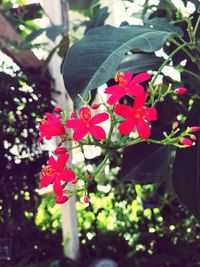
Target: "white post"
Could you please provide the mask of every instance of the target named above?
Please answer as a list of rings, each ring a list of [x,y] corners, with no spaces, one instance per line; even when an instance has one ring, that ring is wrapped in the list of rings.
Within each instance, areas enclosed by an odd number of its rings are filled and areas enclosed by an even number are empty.
[[[77,219],[75,203],[76,202],[75,197],[71,197],[69,201],[61,206],[62,219],[61,217],[62,224],[62,228],[64,248],[64,255],[72,259],[76,259],[78,255],[79,248],[79,244],[77,223]],[[72,111],[72,103],[68,97],[65,89],[62,76],[60,70],[61,65],[62,61],[58,55],[54,54],[54,55],[50,62],[49,67],[50,72],[52,76],[55,80],[56,89],[62,94],[56,96],[57,101],[59,106],[68,111]],[[63,10],[66,5],[66,1],[60,0],[47,0],[43,1],[44,5],[43,7],[46,13],[50,19],[50,21],[56,25],[58,24],[67,23],[67,9]]]

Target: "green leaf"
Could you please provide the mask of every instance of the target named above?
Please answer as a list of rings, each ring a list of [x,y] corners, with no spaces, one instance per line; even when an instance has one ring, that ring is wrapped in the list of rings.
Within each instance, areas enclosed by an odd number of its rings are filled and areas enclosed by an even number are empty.
[[[103,26],[105,22],[105,21],[108,17],[109,16],[108,7],[104,7],[99,9],[98,10],[94,16],[91,20],[86,22],[87,28],[86,27],[86,32],[91,29],[97,27]]]
[[[31,42],[39,36],[46,31],[47,28],[43,28],[41,29],[37,29],[39,30],[32,31],[32,33],[27,36],[24,41],[24,43],[28,43]]]
[[[197,13],[200,13],[200,4],[197,9]]]
[[[55,41],[57,37],[58,36],[63,33],[66,29],[66,24],[62,24],[60,25],[56,25],[49,27],[48,28],[46,32],[46,35],[50,40]]]
[[[143,53],[137,53],[133,54],[127,55],[123,57],[121,62],[118,68],[117,69],[118,72],[128,72],[132,71],[135,74],[142,72],[144,72],[150,70],[154,70],[158,69],[161,64],[163,63],[164,59],[159,57],[156,57],[154,53],[145,54]]]
[[[87,98],[88,91],[98,87],[113,77],[123,57],[128,51],[137,52],[142,51],[147,53],[151,53],[160,49],[167,39],[175,33],[172,32],[152,29],[148,27],[138,26],[128,26],[117,28],[107,25],[100,27],[91,30],[78,42],[70,48],[64,62],[62,71],[66,88],[76,105],[80,104],[80,100],[77,96],[77,94],[81,94],[83,98]]]
[[[174,188],[176,193],[178,197],[181,201],[199,221],[200,219],[200,135],[199,133],[196,145],[186,149],[178,149],[175,161],[174,162],[173,173],[172,175]],[[200,125],[200,101],[198,100],[193,106],[191,110],[187,121],[186,126],[191,126]]]
[[[70,9],[74,10],[85,9],[90,7],[92,3],[92,0],[68,0],[70,7]]]
[[[129,181],[133,180],[138,183],[144,184],[153,183],[160,181],[170,175],[170,165],[172,158],[172,148],[169,146],[154,145],[154,144],[149,145],[145,143],[141,143],[129,148],[125,151],[123,160],[122,165],[122,170],[120,176],[122,180]]]
[[[56,37],[62,33],[66,30],[66,25],[64,24],[60,24],[62,25],[56,25],[48,27],[47,27],[33,31],[32,33],[28,35],[24,41],[24,43],[29,43],[31,42],[39,36],[44,33],[46,33],[46,35],[50,40],[55,41]]]
[[[184,33],[183,32],[180,27],[176,26],[173,26],[175,25],[169,23],[169,21],[165,18],[152,18],[154,19],[146,20],[145,23],[146,27],[148,25],[154,29],[161,30],[169,32],[173,32],[175,36],[176,35],[180,36],[182,37]]]

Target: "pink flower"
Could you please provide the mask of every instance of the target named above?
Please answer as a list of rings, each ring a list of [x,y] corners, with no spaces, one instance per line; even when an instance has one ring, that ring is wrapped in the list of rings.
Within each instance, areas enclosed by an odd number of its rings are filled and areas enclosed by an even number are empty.
[[[180,141],[181,143],[182,144],[186,146],[192,146],[193,145],[193,141],[191,139],[184,137],[183,138],[182,137]]]
[[[185,95],[183,94],[187,93],[187,89],[185,88],[177,88],[176,90],[175,88],[175,93],[179,95]]]
[[[63,196],[64,192],[60,181],[76,183],[74,172],[72,170],[65,168],[66,163],[70,155],[66,154],[62,154],[58,157],[57,161],[52,155],[47,163],[49,164],[42,169],[40,174],[41,178],[41,185],[39,189],[46,187],[51,184],[53,184],[53,188],[56,195],[60,197]]]
[[[91,112],[89,108],[87,107],[81,107],[79,113],[79,118],[81,119],[71,119],[66,122],[66,127],[75,129],[74,130],[73,137],[77,142],[83,138],[89,133],[97,139],[102,140],[106,138],[106,134],[103,128],[99,126],[95,125],[107,120],[110,116],[106,113],[101,113],[94,115],[96,116],[91,117]]]
[[[135,97],[136,97],[144,93],[144,88],[139,84],[151,78],[151,75],[147,73],[143,73],[136,75],[133,79],[132,76],[132,72],[130,72],[125,74],[124,73],[116,74],[115,79],[115,81],[119,83],[120,84],[116,85],[106,88],[105,91],[106,94],[111,94],[107,102],[110,105],[112,105],[119,101],[120,99],[126,95],[131,95]]]
[[[45,137],[48,140],[55,136],[61,136],[66,134],[64,127],[60,121],[60,120],[62,117],[60,116],[56,117],[56,115],[49,113],[44,114],[46,115],[47,120],[42,120],[39,126],[40,136],[38,139],[38,143],[40,144],[42,139]]]
[[[123,104],[119,104],[114,107],[114,112],[118,115],[123,117],[127,119],[121,123],[118,128],[121,134],[125,135],[130,133],[136,128],[141,139],[144,139],[149,138],[150,134],[150,127],[147,121],[153,121],[157,119],[157,112],[156,108],[148,108],[144,106],[145,104],[146,98],[146,94],[143,94],[135,99],[133,107],[128,106]]]

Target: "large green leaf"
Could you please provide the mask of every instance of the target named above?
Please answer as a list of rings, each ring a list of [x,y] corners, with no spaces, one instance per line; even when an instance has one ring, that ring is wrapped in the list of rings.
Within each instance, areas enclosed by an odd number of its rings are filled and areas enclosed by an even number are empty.
[[[175,32],[164,30],[155,30],[149,27],[139,26],[128,26],[117,28],[108,25],[100,27],[88,31],[84,38],[72,46],[69,50],[64,62],[62,71],[66,88],[76,104],[80,104],[77,96],[78,92],[82,97],[86,98],[89,90],[91,90],[103,84],[113,77],[123,57],[128,51],[137,52],[142,51],[147,53],[151,53],[160,49],[165,42]]]
[[[195,216],[200,221],[200,134],[198,134],[197,144],[195,146],[185,149],[178,149],[176,157],[174,164],[173,171],[173,182],[175,191],[179,198],[182,202]],[[200,125],[200,101],[197,101],[193,106],[190,112],[188,120],[185,126]]]

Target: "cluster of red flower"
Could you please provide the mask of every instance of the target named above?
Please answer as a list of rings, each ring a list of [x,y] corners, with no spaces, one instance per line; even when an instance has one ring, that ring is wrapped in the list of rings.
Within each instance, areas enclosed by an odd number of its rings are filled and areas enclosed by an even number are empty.
[[[65,120],[61,114],[63,112],[61,108],[55,108],[54,113],[61,113],[57,116],[50,113],[46,113],[46,120],[42,120],[39,126],[40,136],[37,143],[41,143],[42,139],[50,140],[53,137],[61,137],[61,142],[57,149],[53,152],[57,156],[56,160],[52,155],[41,172],[41,184],[40,189],[53,183],[53,188],[56,195],[56,203],[62,204],[68,200],[67,191],[63,189],[67,183],[76,183],[75,173],[70,169],[65,167],[69,157],[66,148],[62,146],[62,142],[66,140],[67,133],[65,127],[74,129],[72,139],[77,142],[84,138],[87,134],[91,134],[96,140],[102,140],[106,138],[106,132],[99,124],[109,119],[109,114],[105,112],[92,116],[91,110],[87,105],[80,108],[77,118],[73,112],[69,120]],[[110,95],[106,103],[111,106],[114,113],[126,119],[119,123],[118,130],[123,135],[129,135],[136,128],[140,139],[146,139],[150,137],[151,130],[149,122],[157,120],[157,111],[155,107],[146,107],[146,101],[147,95],[151,93],[148,89],[146,92],[141,83],[150,79],[152,76],[147,73],[142,73],[133,77],[132,72],[127,73],[120,73],[115,76],[116,85],[106,88],[104,93]],[[126,95],[133,98],[133,106],[118,103],[118,101]],[[189,146],[193,144],[188,138],[183,137],[180,141],[184,145]],[[187,90],[184,88],[179,88],[175,90],[175,94],[185,94]],[[92,109],[99,109],[99,104],[93,104]],[[192,131],[200,130],[200,127],[193,127]],[[88,202],[88,198],[86,195],[83,201]]]

